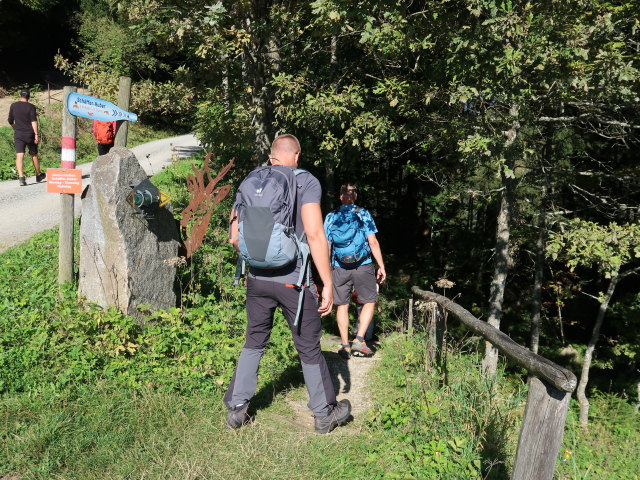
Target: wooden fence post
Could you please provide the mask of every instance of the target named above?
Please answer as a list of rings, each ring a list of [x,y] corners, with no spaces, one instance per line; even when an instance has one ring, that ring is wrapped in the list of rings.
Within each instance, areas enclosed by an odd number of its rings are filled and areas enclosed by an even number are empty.
[[[61,215],[59,233],[59,262],[58,283],[61,284],[73,281],[74,251],[74,194],[68,194],[64,193],[60,194],[61,204]],[[71,114],[67,107],[67,99],[68,95],[76,91],[76,87],[65,86],[64,91],[61,158],[61,168],[71,169],[75,168],[76,117]]]
[[[429,302],[427,305],[426,316],[427,314],[427,354],[430,364],[440,366],[441,364],[444,333],[443,317],[441,309],[437,302]]]
[[[127,112],[129,112],[131,87],[131,78],[122,76],[120,79],[119,84],[118,107]],[[128,133],[128,121],[121,121],[118,127],[114,144],[114,146],[122,147],[126,148]]]
[[[412,295],[409,300],[409,309],[408,316],[407,329],[410,330],[413,328],[414,308],[414,299],[413,295]],[[401,332],[404,333],[404,330]]]
[[[516,457],[512,474],[512,480],[552,480],[564,429],[571,394],[576,388],[577,380],[574,374],[551,361],[521,346],[503,332],[483,321],[479,320],[461,306],[443,296],[422,290],[414,285],[412,292],[422,299],[437,302],[444,311],[451,313],[474,332],[480,334],[485,340],[490,342],[505,356],[528,371],[531,376],[529,382],[529,393],[519,437]]]
[[[529,392],[519,438],[512,476],[512,480],[552,480],[559,450],[562,440],[565,422],[570,400],[571,394],[557,389],[545,381],[532,376],[529,381]]]

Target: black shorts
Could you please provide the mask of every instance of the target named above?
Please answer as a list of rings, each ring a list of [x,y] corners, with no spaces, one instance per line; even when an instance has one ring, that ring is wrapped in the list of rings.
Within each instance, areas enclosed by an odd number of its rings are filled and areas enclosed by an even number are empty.
[[[25,153],[26,147],[28,147],[29,154],[33,156],[38,154],[38,146],[35,142],[35,135],[21,134],[14,134],[14,140],[16,153]]]

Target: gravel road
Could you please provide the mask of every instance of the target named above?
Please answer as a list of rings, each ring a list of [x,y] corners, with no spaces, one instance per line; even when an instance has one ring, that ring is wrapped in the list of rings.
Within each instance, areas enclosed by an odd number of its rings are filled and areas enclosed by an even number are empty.
[[[38,184],[33,176],[27,178],[27,187],[19,187],[17,180],[0,182],[0,209],[6,213],[0,219],[0,253],[13,246],[25,241],[35,234],[58,225],[60,220],[60,194],[46,193],[46,181]],[[136,146],[131,149],[136,156],[142,167],[148,175],[153,175],[170,163],[173,157],[183,157],[188,156],[201,149],[197,140],[193,135],[189,134],[154,141]],[[77,167],[82,170],[83,180],[83,187],[90,183],[90,175],[92,162]],[[76,217],[81,211],[80,195],[76,195],[75,206]],[[30,162],[30,158],[25,154],[25,162]]]

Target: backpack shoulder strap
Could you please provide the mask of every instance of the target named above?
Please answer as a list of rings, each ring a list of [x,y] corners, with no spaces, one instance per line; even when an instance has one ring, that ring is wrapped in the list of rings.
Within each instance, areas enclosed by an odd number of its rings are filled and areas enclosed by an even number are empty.
[[[364,228],[365,224],[363,217],[362,219],[361,211],[365,210],[365,209],[359,206],[356,206],[356,208],[354,208],[353,213],[355,213],[356,217],[361,225],[362,228]]]
[[[331,217],[330,221],[327,226],[327,231],[328,229],[329,233],[328,237],[332,236],[331,235],[331,229],[333,226],[337,217],[340,213],[340,206],[338,206],[331,210],[332,211],[328,214],[332,216]],[[330,238],[326,238],[329,242],[331,251],[333,250],[333,243]]]

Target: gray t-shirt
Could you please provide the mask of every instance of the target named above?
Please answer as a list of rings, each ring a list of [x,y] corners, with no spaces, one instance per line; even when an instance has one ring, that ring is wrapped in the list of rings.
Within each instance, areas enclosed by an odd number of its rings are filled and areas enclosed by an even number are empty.
[[[295,226],[295,232],[299,239],[303,239],[304,229],[301,214],[301,206],[308,203],[316,203],[320,204],[322,192],[319,181],[310,173],[306,171],[297,175],[296,217]],[[294,284],[298,281],[301,265],[301,259],[297,262],[278,270],[267,270],[251,267],[247,275],[253,278],[287,284]],[[239,193],[236,198],[236,204],[240,201]],[[306,236],[304,240],[306,243]],[[311,268],[309,264],[308,268]]]

